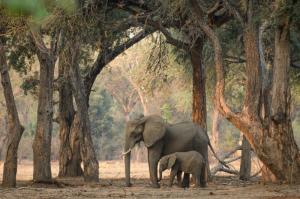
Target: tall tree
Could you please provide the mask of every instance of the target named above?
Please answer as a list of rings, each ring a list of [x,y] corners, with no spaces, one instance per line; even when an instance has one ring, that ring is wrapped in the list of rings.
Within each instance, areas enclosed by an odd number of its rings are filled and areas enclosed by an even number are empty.
[[[2,184],[5,187],[15,187],[16,185],[17,162],[18,158],[17,153],[18,155],[18,148],[21,137],[23,133],[24,129],[20,122],[13,93],[12,87],[9,74],[6,58],[6,50],[5,46],[4,41],[0,41],[0,65],[1,81],[3,89],[6,104],[6,108],[8,117],[7,123],[8,137],[6,153],[4,165]]]
[[[79,124],[80,133],[79,131],[80,149],[81,157],[83,161],[84,170],[83,172],[85,181],[90,181],[99,182],[99,166],[95,151],[93,145],[91,134],[91,129],[89,117],[88,112],[88,104],[86,95],[87,95],[80,72],[79,67],[78,61],[79,55],[79,48],[80,48],[78,39],[77,40],[75,36],[70,42],[72,42],[72,46],[70,43],[70,48],[67,49],[70,51],[75,51],[71,53],[71,65],[69,69],[70,81],[72,84],[72,92],[73,92],[77,107],[77,111]]]
[[[121,32],[113,37],[107,37],[107,31],[97,31],[98,37],[94,35],[84,35],[82,39],[86,43],[82,42],[81,46],[90,45],[99,45],[103,47],[99,50],[98,54],[91,67],[86,69],[86,74],[82,76],[83,81],[84,89],[86,93],[85,100],[88,104],[93,85],[97,77],[105,66],[128,48],[140,41],[148,35],[151,32],[142,30],[134,35],[134,36],[121,42],[118,41],[120,38],[119,34],[125,34],[121,31],[127,32],[133,24],[129,23],[124,26],[124,24],[113,27],[112,32],[117,30]],[[75,112],[75,116],[70,115],[73,111],[71,106],[68,106],[68,109],[69,110],[63,110],[68,112],[70,117],[67,125],[72,127],[65,128],[61,126],[61,139],[60,162],[60,170],[59,172],[61,177],[70,175],[75,176],[79,176],[82,174],[79,167],[81,163],[82,158],[80,159],[79,151],[80,140],[78,136],[80,134],[79,119],[78,112]],[[60,96],[65,96],[72,95],[65,92],[72,92],[68,89],[61,88],[60,92]],[[68,96],[68,102],[60,102],[62,103],[66,103],[70,105],[74,102]],[[77,63],[73,63],[78,65],[81,59],[76,59]],[[67,150],[70,152],[66,152],[63,148],[68,148],[73,150]],[[67,52],[68,55],[63,58],[72,57]],[[99,26],[100,21],[95,24],[91,24]],[[59,124],[64,126],[64,120]],[[65,117],[61,114],[60,118],[62,119]],[[59,113],[64,114],[63,111]],[[66,109],[67,107],[64,106],[64,109]],[[116,42],[119,45],[115,45]],[[64,79],[67,77],[64,75]]]
[[[34,182],[52,182],[51,165],[51,142],[52,132],[53,110],[53,86],[55,62],[56,62],[58,55],[58,51],[60,40],[61,35],[59,31],[52,37],[50,49],[46,47],[39,29],[32,29],[31,34],[33,41],[35,45],[36,52],[40,66],[39,92],[38,97],[38,103],[37,126],[35,136],[33,143],[33,155],[34,165],[33,178]]]
[[[71,51],[64,49],[60,55],[59,60],[59,78],[60,82],[59,89],[59,123],[60,127],[59,131],[60,139],[59,162],[59,177],[73,177],[80,176],[84,173],[81,167],[80,147],[78,122],[79,123],[74,106],[73,101],[72,87],[69,75],[70,66],[72,55],[67,53]]]

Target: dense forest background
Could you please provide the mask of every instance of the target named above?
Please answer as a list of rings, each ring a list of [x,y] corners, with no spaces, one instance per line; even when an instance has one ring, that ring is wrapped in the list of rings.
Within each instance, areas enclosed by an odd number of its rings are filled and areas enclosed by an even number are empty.
[[[167,121],[173,123],[184,121],[191,121],[192,107],[192,68],[187,56],[170,45],[165,46],[164,58],[160,58],[164,65],[160,71],[151,70],[150,66],[154,64],[155,53],[160,50],[157,43],[162,35],[156,34],[146,38],[126,51],[107,66],[97,78],[91,93],[89,113],[92,127],[93,142],[99,160],[120,160],[123,147],[125,122],[141,114],[159,114]],[[34,85],[39,72],[37,60],[33,58],[30,69],[25,73],[21,71],[10,70],[13,89],[21,122],[26,127],[19,148],[19,161],[26,160],[32,160],[33,154],[31,147],[36,127],[37,101],[37,89]],[[215,76],[212,60],[210,47],[205,45],[205,60],[207,79],[206,83],[207,107],[207,116],[208,134],[211,136],[213,122],[218,122],[220,127],[217,150],[220,154],[230,150],[241,141],[240,131],[220,116],[216,118],[213,117],[213,103]],[[244,63],[230,63],[227,68],[227,87],[226,96],[232,107],[239,109],[243,100],[245,75],[244,70]],[[300,69],[292,68],[289,75],[292,95],[292,122],[296,141],[300,146]],[[4,147],[7,140],[5,103],[3,97],[2,87],[0,87],[0,144],[1,160],[3,160],[5,151]],[[51,155],[52,160],[57,161],[59,157],[59,124],[54,122],[53,127]],[[147,155],[142,156],[138,153],[145,154],[145,147],[140,146],[135,153],[134,160],[141,161],[147,161]],[[295,46],[300,46],[300,36],[292,35]],[[91,55],[90,60],[82,64],[81,68],[83,72],[88,62],[92,63],[95,56]],[[57,116],[58,104],[55,104],[54,121]],[[54,101],[58,101],[56,92]]]

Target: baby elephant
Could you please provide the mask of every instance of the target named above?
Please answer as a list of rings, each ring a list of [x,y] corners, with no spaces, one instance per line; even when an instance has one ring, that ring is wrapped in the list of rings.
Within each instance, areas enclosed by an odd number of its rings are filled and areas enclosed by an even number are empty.
[[[179,183],[181,183],[181,173],[183,172],[188,174],[192,174],[197,186],[206,187],[206,165],[205,160],[201,154],[196,151],[191,151],[187,152],[178,152],[167,155],[161,158],[159,164],[159,180],[161,180],[162,176],[162,172],[166,170],[167,169],[171,169],[170,177],[169,186],[172,186],[175,176],[177,175],[178,184]]]

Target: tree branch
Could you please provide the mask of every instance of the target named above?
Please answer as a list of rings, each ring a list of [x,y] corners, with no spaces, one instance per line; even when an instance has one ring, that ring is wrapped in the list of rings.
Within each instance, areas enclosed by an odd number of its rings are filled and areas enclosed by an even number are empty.
[[[109,49],[104,52],[99,52],[95,62],[94,63],[92,67],[84,78],[85,87],[86,87],[87,96],[89,96],[92,87],[95,80],[97,76],[102,70],[105,66],[128,48],[129,48],[143,39],[150,34],[154,32],[152,31],[146,31],[142,30],[133,37],[127,41],[112,49],[113,50]]]
[[[148,18],[147,23],[147,24],[155,28],[161,32],[162,32],[166,39],[167,43],[171,44],[179,48],[184,49],[188,51],[190,50],[190,48],[188,44],[183,41],[181,41],[172,37],[171,33],[159,22],[150,20]]]
[[[227,8],[239,22],[243,27],[245,24],[245,23],[242,16],[236,8],[231,5],[228,1],[229,0],[224,0],[224,3]]]
[[[220,171],[235,175],[239,175],[239,172],[234,170],[229,169],[222,167],[218,170]]]
[[[242,147],[243,146],[239,145],[237,146],[231,151],[225,154],[221,159],[221,160],[227,163],[228,162],[229,164],[229,161],[226,162],[225,159],[229,158],[229,157],[235,153],[237,151],[242,149]],[[211,174],[214,175],[219,171],[221,170],[219,169],[223,168],[223,165],[221,163],[218,163],[218,165],[211,169]]]
[[[217,106],[220,112],[223,116],[234,124],[242,129],[246,127],[247,126],[245,122],[244,122],[242,118],[243,118],[241,113],[234,113],[227,104],[224,97],[225,83],[224,70],[222,60],[222,48],[219,39],[217,35],[213,30],[213,29],[203,22],[203,18],[201,14],[203,12],[199,12],[200,8],[198,4],[197,0],[190,0],[192,12],[195,14],[198,20],[198,23],[201,29],[207,36],[211,42],[213,46],[215,52],[213,53],[215,54],[214,59],[215,63],[216,73],[217,80],[215,88],[215,103]]]
[[[35,30],[33,30],[32,28],[30,29],[31,35],[32,37],[35,45],[37,49],[40,53],[47,54],[49,57],[49,52],[50,52],[48,48],[46,46],[44,42],[40,33]]]
[[[52,46],[51,49],[53,57],[54,55],[55,61],[63,48],[64,44],[64,35],[63,30],[59,30],[57,34],[56,35],[55,41]]]

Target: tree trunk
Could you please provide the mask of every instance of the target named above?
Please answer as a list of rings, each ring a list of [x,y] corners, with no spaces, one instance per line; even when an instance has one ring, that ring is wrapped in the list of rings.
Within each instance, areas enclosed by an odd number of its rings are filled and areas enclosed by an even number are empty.
[[[191,61],[193,69],[193,93],[192,112],[192,116],[193,122],[194,122],[200,125],[206,132],[207,134],[207,126],[206,119],[207,115],[206,106],[206,100],[205,79],[205,73],[204,66],[202,63],[203,39],[202,37],[199,37],[191,49],[190,55],[191,57]],[[208,176],[207,175],[209,181],[212,180],[210,170],[210,166],[208,160],[207,163],[206,167]],[[187,178],[184,178],[182,182],[182,183],[184,187],[188,187],[189,185],[189,181],[184,180]]]
[[[248,122],[247,128],[243,127],[243,132],[251,144],[255,152],[267,168],[275,175],[278,180],[292,182],[300,182],[300,155],[296,144],[294,138],[291,124],[289,108],[290,104],[290,92],[288,84],[288,67],[290,66],[289,57],[289,26],[288,20],[278,26],[275,32],[275,51],[273,71],[273,80],[270,93],[271,103],[268,107],[270,107],[270,117],[266,118],[262,123],[259,117],[260,110],[257,108],[262,106],[258,103],[261,90],[261,81],[257,79],[260,75],[258,72],[260,68],[257,43],[257,34],[251,33],[251,29],[246,30],[245,50],[246,54],[248,79],[247,90],[246,98],[252,97],[251,100],[246,100],[244,106],[247,110],[244,114],[244,119]]]
[[[242,145],[242,151],[240,167],[240,179],[243,180],[249,180],[251,176],[251,146],[245,137],[246,136],[243,136]]]
[[[215,106],[213,110],[212,126],[211,139],[211,143],[215,150],[218,151],[219,145],[220,126],[221,124],[221,116],[216,106]]]
[[[262,182],[267,183],[273,182],[273,183],[277,181],[277,179],[274,174],[269,170],[271,169],[269,169],[263,164],[261,171],[262,169],[262,179],[261,177]]]
[[[38,103],[37,126],[36,133],[34,138],[33,145],[33,160],[34,162],[33,179],[34,182],[52,182],[51,165],[51,142],[52,130],[53,108],[53,83],[55,63],[54,59],[48,54],[40,51],[37,53],[40,66],[40,73],[39,92]]]
[[[263,141],[265,147],[264,151],[270,153],[270,157],[264,162],[265,164],[279,180],[285,180],[289,182],[300,182],[300,155],[298,147],[294,139],[292,126],[290,116],[290,111],[291,95],[289,87],[288,70],[290,63],[289,29],[289,18],[284,16],[284,20],[279,23],[275,32],[275,51],[273,69],[273,79],[271,93],[271,116],[268,131],[265,136],[266,137]]]
[[[20,123],[12,88],[9,74],[5,54],[5,50],[3,46],[0,46],[0,63],[1,81],[6,104],[7,113],[8,117],[8,140],[7,144],[6,155],[4,165],[2,184],[5,187],[16,187],[17,160],[18,148],[20,140],[24,130],[23,126]]]
[[[199,124],[202,128],[206,129],[207,125],[206,124],[206,103],[205,82],[205,78],[204,67],[202,63],[203,38],[198,38],[195,43],[191,50],[190,54],[191,56],[191,61],[193,68],[193,103],[192,108],[193,112],[192,114],[193,122]]]
[[[75,112],[73,102],[72,88],[69,80],[69,71],[70,63],[66,63],[65,59],[67,59],[70,55],[62,54],[67,57],[60,56],[59,63],[59,76],[61,83],[59,90],[59,111],[60,139],[59,162],[59,177],[71,177],[82,176],[83,172],[81,166],[80,148],[79,139],[78,116]]]
[[[79,120],[80,131],[79,135],[80,141],[80,148],[81,156],[83,161],[84,169],[84,177],[85,181],[90,181],[99,182],[99,166],[92,140],[90,122],[88,112],[88,104],[84,85],[80,74],[78,62],[79,52],[79,47],[75,46],[77,47],[68,50],[74,50],[78,51],[72,53],[72,64],[70,68],[70,79],[72,83],[72,89],[75,99],[77,107],[77,112]],[[76,42],[75,45],[79,45]]]

